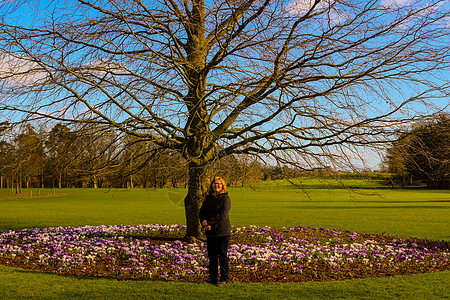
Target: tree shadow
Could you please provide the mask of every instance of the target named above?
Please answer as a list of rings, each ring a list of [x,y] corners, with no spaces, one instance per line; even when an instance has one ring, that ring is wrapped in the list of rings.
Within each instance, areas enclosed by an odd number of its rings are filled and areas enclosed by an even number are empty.
[[[313,205],[311,206],[290,206],[286,208],[293,209],[303,209],[301,210],[308,209],[325,209],[329,210],[338,209],[389,209],[446,209],[449,207],[447,206],[431,206],[421,205],[409,206],[405,205],[391,206],[382,205],[378,206],[372,205],[373,206],[368,205],[360,206],[334,206],[330,207],[330,206]]]

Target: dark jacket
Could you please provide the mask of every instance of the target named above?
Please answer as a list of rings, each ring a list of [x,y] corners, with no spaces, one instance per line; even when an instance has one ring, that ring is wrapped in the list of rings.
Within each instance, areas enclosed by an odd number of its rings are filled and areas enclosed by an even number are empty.
[[[207,196],[202,205],[199,214],[200,222],[206,220],[209,226],[211,224],[211,230],[206,230],[206,236],[214,237],[231,235],[231,226],[229,218],[229,212],[231,208],[231,203],[230,198],[227,193],[222,193],[215,196],[211,194]]]

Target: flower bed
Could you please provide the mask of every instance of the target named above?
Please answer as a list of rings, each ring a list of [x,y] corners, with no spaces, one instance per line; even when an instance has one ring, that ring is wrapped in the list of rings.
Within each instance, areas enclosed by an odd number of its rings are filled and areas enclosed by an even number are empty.
[[[449,270],[450,247],[448,242],[411,238],[403,238],[386,235],[366,234],[317,228],[276,228],[252,226],[246,227],[234,227],[229,252],[231,271],[231,281],[236,282],[290,282],[336,280],[409,274]],[[45,228],[0,232],[0,264],[38,270],[56,272],[81,276],[100,276],[127,279],[139,279],[201,281],[207,277],[207,266],[206,245],[202,243],[187,243],[182,240],[185,233],[185,225],[112,225],[110,226],[94,226]]]

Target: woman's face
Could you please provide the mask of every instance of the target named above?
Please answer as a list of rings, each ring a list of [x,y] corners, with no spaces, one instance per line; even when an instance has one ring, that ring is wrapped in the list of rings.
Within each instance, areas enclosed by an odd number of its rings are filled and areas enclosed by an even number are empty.
[[[212,183],[213,190],[216,194],[220,193],[220,192],[222,189],[222,185],[221,181],[217,180]]]

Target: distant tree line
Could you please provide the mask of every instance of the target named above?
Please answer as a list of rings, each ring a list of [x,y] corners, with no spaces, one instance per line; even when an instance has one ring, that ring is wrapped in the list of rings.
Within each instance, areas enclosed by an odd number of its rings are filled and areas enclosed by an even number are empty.
[[[392,143],[386,153],[384,164],[385,171],[396,174],[396,181],[404,185],[417,184],[425,184],[429,187],[450,188],[450,114],[444,113],[437,117],[429,120],[425,120],[416,124],[404,132],[400,133],[396,142]]]
[[[107,188],[131,188],[138,187],[145,188],[186,187],[188,183],[187,176],[187,163],[178,153],[167,150],[162,151],[150,141],[146,143],[138,143],[131,137],[124,138],[111,131],[105,131],[98,127],[90,126],[75,129],[58,123],[49,129],[34,127],[28,124],[9,138],[5,138],[4,133],[0,145],[0,187],[19,190],[23,187],[30,188],[74,188],[78,187]],[[220,174],[226,178],[230,185],[242,186],[263,180],[274,180],[299,175],[299,173],[287,167],[272,166],[247,155],[231,155],[215,162],[215,173]],[[8,129],[8,124],[4,123],[0,125],[0,134]]]
[[[79,187],[106,188],[143,188],[188,187],[188,164],[179,153],[162,150],[151,142],[139,143],[130,136],[124,138],[111,131],[106,131],[94,125],[74,128],[59,123],[47,129],[43,127],[34,127],[28,124],[7,138],[8,123],[0,123],[0,188],[11,188],[18,192],[23,188],[75,188]],[[450,114],[441,114],[436,118],[416,124],[409,129],[398,134],[398,139],[388,147],[383,164],[383,171],[394,174],[393,180],[400,185],[425,184],[429,187],[450,188]],[[242,186],[265,180],[274,180],[304,176],[317,176],[328,175],[334,172],[330,167],[308,170],[302,170],[268,164],[251,156],[242,154],[224,157],[214,163],[214,172],[225,177],[231,186]]]

